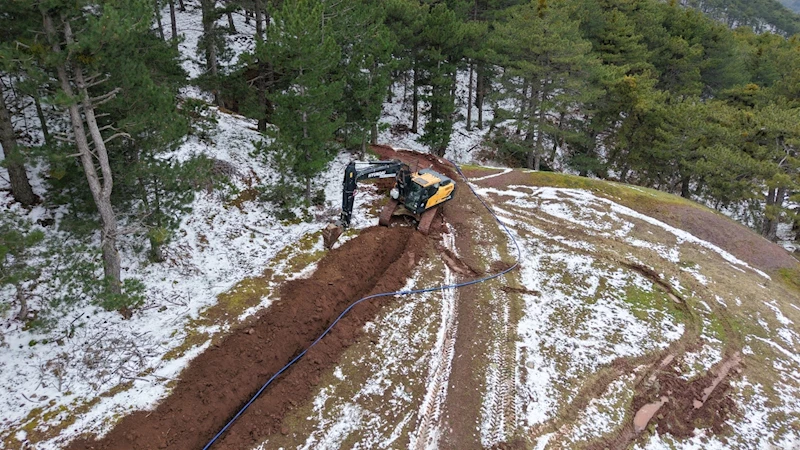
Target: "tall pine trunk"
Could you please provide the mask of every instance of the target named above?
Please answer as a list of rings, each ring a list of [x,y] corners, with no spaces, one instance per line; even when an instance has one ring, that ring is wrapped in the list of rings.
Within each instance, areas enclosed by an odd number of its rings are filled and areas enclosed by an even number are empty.
[[[173,42],[177,42],[177,26],[176,17],[175,4],[175,0],[169,0],[170,17],[171,25],[171,34],[172,32],[171,38]]]
[[[468,95],[467,107],[466,126],[466,131],[472,131],[472,126],[471,124],[472,120],[472,112],[473,104],[472,106],[473,96],[473,85],[474,69],[474,65],[470,60],[469,67]]]
[[[259,59],[257,62],[257,77],[256,81],[257,99],[262,116],[258,118],[257,127],[258,131],[262,132],[266,132],[269,115],[269,104],[267,94],[267,88],[272,76],[272,65]],[[261,0],[255,0],[253,5],[256,24],[256,40],[257,44],[263,43],[265,31],[263,24],[264,20],[264,12],[262,8]]]
[[[89,96],[82,69],[77,66],[72,68],[72,75],[76,84],[77,94],[72,86],[65,62],[59,62],[56,66],[59,81],[66,96],[71,99],[80,98],[81,105],[74,101],[69,104],[68,109],[76,146],[92,196],[101,218],[102,256],[105,276],[109,284],[109,292],[116,294],[121,293],[121,262],[116,246],[118,232],[116,218],[111,201],[111,194],[113,186],[113,179],[105,143],[96,120],[93,105]],[[44,25],[54,53],[59,56],[62,52],[57,33],[51,17],[43,10]],[[63,33],[67,44],[72,45],[74,41],[69,21],[65,21]],[[85,127],[88,127],[94,148],[90,147]],[[129,311],[119,311],[127,316]],[[97,171],[96,164],[100,167],[100,175]],[[81,110],[85,113],[81,117]]]
[[[23,155],[19,152],[13,127],[10,114],[5,102],[2,82],[0,82],[0,144],[2,144],[6,165],[10,180],[12,196],[16,201],[25,206],[29,206],[37,203],[37,197],[33,192],[25,169]]]
[[[487,86],[487,80],[483,73],[483,64],[479,62],[476,68],[477,75],[475,104],[478,114],[476,127],[479,129],[483,129],[483,107]]]
[[[48,127],[39,96],[38,93],[31,95],[32,99],[33,99],[38,118],[40,122],[41,128],[46,144],[51,144],[51,139]]]
[[[307,175],[305,178],[305,199],[306,203],[311,204],[311,177]],[[306,111],[302,111],[303,134],[303,138],[306,142],[308,138],[308,116]],[[304,151],[305,153],[305,158],[306,162],[310,162],[313,159],[307,147]],[[301,95],[305,95],[305,92],[303,88],[301,88]],[[302,74],[302,68],[301,71]]]
[[[689,199],[691,198],[690,186],[690,182],[691,178],[687,175],[684,175],[681,179],[681,197]]]
[[[777,241],[777,228],[779,223],[780,215],[778,212],[785,201],[787,189],[784,187],[780,187],[776,188],[770,188],[766,198],[766,209],[761,232],[762,236],[771,241]]]
[[[263,18],[261,0],[255,0],[254,4],[256,27],[256,35],[257,39],[263,37],[264,30],[263,23]]]
[[[412,119],[411,132],[416,133],[418,132],[418,119],[419,115],[418,106],[419,99],[418,84],[419,81],[417,63],[415,59],[413,70],[413,83],[412,106]]]
[[[232,34],[236,33],[237,31],[235,27],[235,25],[232,14],[232,11],[228,10],[226,13],[228,21],[229,28],[229,32]]]
[[[543,134],[542,130],[546,119],[546,111],[544,105],[544,101],[547,95],[546,90],[546,81],[542,81],[542,85],[541,92],[536,94],[538,97],[538,113],[536,116],[536,142],[529,158],[528,163],[529,168],[532,168],[536,171],[540,170],[541,164],[541,158],[543,151]]]
[[[218,106],[223,106],[217,85],[218,83],[218,67],[216,39],[216,0],[201,0],[202,17],[206,63],[206,69],[211,76],[213,88],[212,92],[214,99],[214,103]]]
[[[154,12],[155,17],[157,22],[157,28],[161,39],[165,41],[165,36],[162,21],[161,13],[160,9],[159,0],[153,0]]]

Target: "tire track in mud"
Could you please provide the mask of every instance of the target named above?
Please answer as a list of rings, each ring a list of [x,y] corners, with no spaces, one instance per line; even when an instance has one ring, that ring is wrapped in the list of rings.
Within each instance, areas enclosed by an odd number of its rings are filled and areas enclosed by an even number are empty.
[[[310,278],[288,281],[282,286],[280,299],[192,361],[182,374],[171,394],[152,411],[140,411],[123,418],[115,428],[100,441],[85,437],[72,442],[68,449],[114,449],[147,450],[165,448],[182,450],[202,448],[269,377],[305,348],[353,301],[370,294],[397,290],[403,286],[423,254],[431,248],[430,241],[412,229],[373,227],[328,253]],[[380,301],[359,303],[327,336],[293,367],[279,377],[215,445],[214,449],[243,449],[262,442],[269,434],[288,431],[282,428],[282,419],[290,409],[308,399],[323,373],[334,365],[345,349],[360,337],[365,322],[374,319],[380,308]]]
[[[439,430],[443,406],[447,396],[447,387],[452,367],[452,363],[458,326],[457,320],[458,308],[458,290],[450,290],[442,291],[443,317],[439,332],[440,338],[434,348],[430,351],[431,357],[429,376],[417,421],[416,430],[410,441],[409,449],[420,450],[437,447],[440,434]],[[454,271],[450,266],[456,261],[447,261],[444,266],[445,274],[443,285],[450,285],[456,282]],[[443,235],[446,249],[450,250],[454,249],[454,237],[452,232]],[[455,255],[447,256],[452,259]]]
[[[511,345],[510,300],[506,299],[501,305],[501,311],[493,313],[492,321],[503,326],[497,327],[492,352],[489,358],[491,363],[487,376],[487,388],[481,413],[483,419],[481,441],[482,445],[487,448],[504,441],[513,433],[516,426],[516,384],[515,369],[516,359]]]

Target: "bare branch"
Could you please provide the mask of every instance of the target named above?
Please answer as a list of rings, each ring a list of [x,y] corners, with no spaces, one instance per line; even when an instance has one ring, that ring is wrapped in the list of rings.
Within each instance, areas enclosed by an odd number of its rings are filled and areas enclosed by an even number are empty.
[[[109,80],[111,76],[107,75],[102,79],[95,81],[102,74],[98,74],[88,77],[86,81],[86,87],[89,88],[100,85],[101,84]]]
[[[57,135],[53,135],[53,139],[54,138],[59,141],[68,143],[73,144],[76,142],[75,140],[67,137]]]
[[[114,98],[122,89],[118,87],[105,94],[96,97],[90,98],[90,102],[92,103],[94,107],[98,106]]]
[[[115,138],[121,137],[125,137],[129,139],[132,139],[130,135],[127,133],[121,132],[119,132],[103,140],[103,143],[106,143]]]

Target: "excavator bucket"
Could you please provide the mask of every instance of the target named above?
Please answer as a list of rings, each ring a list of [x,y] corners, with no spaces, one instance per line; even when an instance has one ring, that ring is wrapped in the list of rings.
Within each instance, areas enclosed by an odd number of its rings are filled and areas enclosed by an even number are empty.
[[[344,228],[334,223],[330,223],[322,230],[323,244],[326,249],[331,249],[343,232]]]

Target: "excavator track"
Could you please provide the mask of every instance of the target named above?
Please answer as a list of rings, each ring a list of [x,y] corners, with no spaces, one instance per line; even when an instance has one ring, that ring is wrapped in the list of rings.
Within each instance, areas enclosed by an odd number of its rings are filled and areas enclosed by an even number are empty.
[[[437,206],[427,210],[422,214],[418,225],[418,230],[423,234],[428,236],[432,222],[438,211],[439,207]]]
[[[384,207],[379,216],[379,225],[388,227],[390,225],[392,216],[399,204],[398,200],[391,199],[388,204]]]

